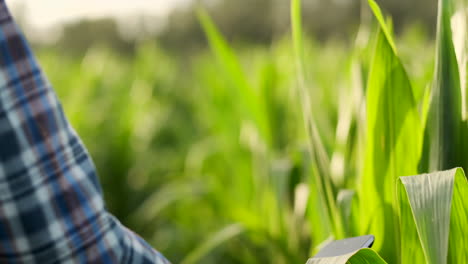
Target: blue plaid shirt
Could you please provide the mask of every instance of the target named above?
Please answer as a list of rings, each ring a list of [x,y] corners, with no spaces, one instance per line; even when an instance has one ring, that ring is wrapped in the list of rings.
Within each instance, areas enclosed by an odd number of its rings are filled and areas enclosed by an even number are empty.
[[[67,120],[56,96],[9,12],[4,1],[0,0],[0,263],[165,263],[169,263],[162,255],[150,247],[146,242],[126,228],[106,210],[101,189],[92,160],[80,139]]]

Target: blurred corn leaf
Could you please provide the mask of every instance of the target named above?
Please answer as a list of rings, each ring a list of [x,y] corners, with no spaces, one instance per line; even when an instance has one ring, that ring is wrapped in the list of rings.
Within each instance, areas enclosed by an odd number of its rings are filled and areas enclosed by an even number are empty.
[[[351,235],[350,224],[352,207],[353,203],[353,200],[355,196],[355,191],[353,190],[340,190],[337,197],[337,205],[340,211],[340,215],[342,218],[343,227],[348,237]]]
[[[298,92],[299,102],[302,107],[302,112],[308,137],[309,149],[312,161],[312,173],[314,177],[311,188],[315,190],[320,197],[319,202],[324,202],[321,208],[326,208],[327,219],[331,222],[332,231],[335,238],[342,238],[344,234],[343,226],[341,222],[341,216],[336,204],[336,195],[333,188],[330,175],[330,167],[329,160],[318,131],[314,116],[312,115],[311,100],[311,96],[308,89],[305,69],[303,36],[302,27],[301,0],[291,0],[291,15],[292,33],[295,55]],[[319,223],[324,220],[314,219]]]
[[[400,221],[402,234],[402,245],[401,249],[402,263],[426,263],[430,264],[463,263],[468,259],[468,246],[466,234],[468,226],[468,201],[467,197],[468,191],[468,183],[462,168],[457,168],[452,170],[414,176],[400,177],[399,184]]]
[[[234,224],[227,226],[217,232],[209,237],[199,245],[190,252],[180,264],[187,264],[200,263],[203,257],[209,253],[213,249],[226,242],[226,241],[235,237],[242,233],[244,229],[241,225],[237,224]]]
[[[210,45],[211,49],[214,53],[220,66],[220,69],[230,81],[232,85],[232,97],[238,99],[237,105],[240,106],[239,112],[245,115],[245,118],[253,122],[256,126],[263,142],[262,143],[268,146],[271,144],[271,134],[269,126],[268,116],[266,111],[265,98],[262,98],[258,91],[254,89],[248,81],[246,76],[234,52],[220,33],[210,17],[203,8],[199,8],[197,14],[200,22]]]

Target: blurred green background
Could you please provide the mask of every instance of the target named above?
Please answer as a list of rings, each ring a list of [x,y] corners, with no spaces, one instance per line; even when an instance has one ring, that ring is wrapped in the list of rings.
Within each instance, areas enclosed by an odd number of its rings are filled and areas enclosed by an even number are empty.
[[[68,21],[51,30],[50,36],[33,34],[34,24],[25,12],[26,4],[15,8],[15,12],[61,100],[68,117],[86,144],[97,166],[109,210],[125,224],[146,239],[174,263],[303,263],[330,234],[330,226],[320,226],[314,219],[325,217],[318,204],[311,176],[313,169],[307,147],[307,136],[296,90],[295,62],[290,35],[289,1],[283,0],[195,1],[174,7],[163,19],[142,15],[123,22],[134,26],[126,29],[114,17]],[[304,5],[304,28],[307,33],[305,58],[311,90],[311,109],[316,119],[320,136],[330,161],[334,184],[341,188],[354,186],[359,169],[359,119],[369,54],[369,36],[374,31],[366,1],[350,0],[305,0]],[[424,85],[430,77],[433,63],[433,40],[435,32],[436,0],[387,0],[378,1],[386,12],[392,15],[401,57],[415,83],[415,97],[422,98]],[[201,5],[213,19],[232,49],[214,53],[210,48],[196,15],[196,5]]]

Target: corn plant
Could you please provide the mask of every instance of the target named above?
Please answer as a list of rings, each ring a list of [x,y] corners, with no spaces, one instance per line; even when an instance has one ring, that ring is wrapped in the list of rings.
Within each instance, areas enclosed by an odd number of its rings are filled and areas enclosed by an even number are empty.
[[[437,211],[439,207],[429,203],[437,194],[429,191],[440,188],[440,192],[446,194],[448,202],[443,208],[450,209],[451,190],[455,181],[452,175],[452,185],[448,184],[444,186],[436,181],[435,186],[420,183],[423,178],[438,179],[440,173],[400,178],[401,183],[411,199],[405,196],[405,192],[400,191],[400,201],[397,196],[397,178],[404,175],[414,175],[420,172],[442,170],[457,166],[463,166],[461,140],[462,115],[460,81],[455,53],[452,42],[450,23],[452,1],[441,0],[439,4],[437,47],[434,80],[431,88],[422,102],[417,103],[410,79],[398,55],[397,48],[392,36],[391,28],[387,24],[377,4],[373,1],[368,1],[379,25],[366,86],[365,101],[366,106],[364,163],[362,172],[358,181],[356,198],[352,192],[344,198],[338,186],[334,186],[330,172],[331,166],[320,136],[315,116],[311,106],[311,90],[306,75],[306,68],[304,59],[300,9],[301,1],[293,0],[291,6],[291,14],[297,74],[297,98],[302,110],[306,133],[309,144],[307,151],[312,162],[311,166],[313,178],[311,188],[315,188],[318,199],[316,210],[323,210],[321,215],[327,224],[317,219],[313,223],[326,225],[334,238],[342,238],[346,234],[371,232],[380,238],[374,247],[391,263],[412,263],[419,261],[430,263],[445,263],[447,259],[448,237],[450,213]],[[225,63],[229,60],[220,45],[222,39],[203,13],[201,19],[211,44],[221,61]],[[420,240],[423,253],[415,258],[413,250],[408,253],[407,236],[410,232],[408,225],[415,220],[416,240]],[[350,219],[349,211],[353,198],[357,200],[353,217],[359,218],[352,227],[343,225]],[[424,225],[428,219],[421,219],[421,214],[416,207],[422,203],[426,208],[419,209],[430,215],[423,216],[440,225]],[[348,261],[350,256],[329,260],[311,260],[312,263]],[[366,254],[373,254],[366,251],[351,254],[351,259]],[[244,101],[248,103],[254,96],[246,92],[242,92],[248,97]],[[257,130],[261,133],[263,125],[257,122]],[[439,245],[428,246],[427,244],[438,240]],[[419,190],[415,191],[414,182],[419,183]],[[234,72],[230,72],[232,78],[237,79]],[[427,188],[430,194],[424,197]],[[232,69],[226,64],[226,71]],[[424,196],[418,200],[417,194]],[[255,124],[254,113],[251,119]],[[455,257],[463,258],[462,253]],[[434,236],[441,233],[443,237]],[[247,85],[239,84],[240,88]],[[454,226],[460,227],[458,222]],[[414,237],[408,241],[415,241]]]
[[[428,91],[429,100],[421,102],[420,112],[413,93],[410,80],[397,54],[396,46],[392,38],[391,28],[387,24],[377,4],[371,0],[369,4],[379,24],[379,32],[376,38],[366,91],[366,142],[364,170],[359,191],[360,223],[360,233],[370,232],[383,239],[375,247],[390,263],[457,263],[466,258],[464,244],[458,244],[454,239],[460,239],[459,235],[464,233],[464,224],[467,207],[463,197],[466,186],[466,178],[462,169],[408,177],[400,177],[398,200],[396,189],[398,176],[418,174],[418,172],[442,170],[464,165],[461,137],[463,130],[460,81],[457,60],[453,46],[450,20],[453,14],[453,1],[439,0],[439,7],[435,71],[432,89]],[[316,263],[344,263],[349,260],[349,255],[339,259],[318,259]],[[298,5],[298,1],[293,2],[293,8]]]
[[[463,169],[467,167],[466,78],[468,42],[466,38],[467,10],[464,1],[440,0],[435,52],[427,53],[432,44],[419,40],[409,52],[399,48],[403,40],[394,37],[391,24],[373,0],[367,3],[375,18],[372,24],[362,23],[352,50],[341,43],[318,43],[302,31],[301,0],[291,0],[291,35],[277,40],[269,47],[249,46],[237,49],[224,38],[207,12],[201,6],[196,11],[210,48],[190,57],[176,58],[150,42],[139,44],[133,58],[125,58],[103,47],[93,47],[80,59],[59,55],[49,50],[40,52],[39,57],[58,92],[68,116],[88,146],[99,171],[109,209],[122,221],[143,236],[175,263],[304,263],[330,240],[372,233],[377,238],[373,249],[364,249],[334,258],[310,259],[308,263],[463,263],[466,259],[467,184]],[[416,74],[413,65],[422,73]]]

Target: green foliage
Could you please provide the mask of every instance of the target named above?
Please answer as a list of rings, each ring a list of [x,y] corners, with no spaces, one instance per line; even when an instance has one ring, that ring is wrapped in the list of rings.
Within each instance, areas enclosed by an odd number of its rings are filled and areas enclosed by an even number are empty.
[[[365,264],[386,264],[386,262],[374,251],[370,249],[365,248],[352,253],[347,254],[342,256],[333,257],[315,258],[309,260],[306,264]]]
[[[466,196],[468,189],[468,183],[462,168],[452,170],[414,176],[401,177],[399,181],[399,187],[402,240],[404,244],[402,248],[402,263],[463,263],[467,257],[467,249],[465,232],[467,223],[468,206]]]
[[[459,147],[462,142],[462,101],[459,71],[452,38],[451,21],[455,1],[449,0],[440,0],[437,29],[435,71],[431,93],[431,103],[426,128],[425,150],[424,153],[427,157],[423,157],[421,170],[426,171],[446,170],[461,165],[463,152],[463,149]]]
[[[385,238],[376,243],[376,248],[380,250],[389,262],[396,263],[395,250],[397,246],[397,219],[395,202],[396,196],[396,180],[398,176],[416,174],[420,151],[420,122],[410,80],[396,52],[396,48],[389,30],[384,21],[381,13],[375,2],[369,1],[371,6],[379,22],[381,30],[377,37],[376,43],[368,79],[366,99],[366,148],[365,161],[360,194],[360,199],[364,200],[368,197],[376,197],[366,202],[366,206],[362,206],[360,215],[369,225],[370,232],[380,238]]]
[[[320,207],[325,207],[327,216],[331,224],[333,233],[338,238],[344,237],[342,220],[335,201],[335,195],[332,189],[332,183],[331,183],[329,158],[328,158],[318,132],[317,124],[313,115],[310,96],[305,73],[304,48],[302,26],[301,1],[297,0],[291,1],[291,18],[293,41],[295,53],[296,67],[298,83],[298,100],[302,107],[303,117],[308,138],[309,144],[309,153],[312,157],[312,174],[315,176],[312,188],[316,188],[322,202],[323,203],[319,203]]]
[[[102,47],[95,46],[88,50],[83,58],[64,56],[54,51],[41,50],[39,57],[58,92],[67,115],[84,140],[96,162],[109,208],[122,222],[140,234],[175,263],[304,263],[328,240],[371,233],[377,237],[374,250],[366,249],[333,259],[310,260],[309,263],[384,263],[390,263],[462,263],[466,258],[466,246],[467,192],[466,179],[461,169],[429,174],[424,173],[468,165],[464,156],[467,133],[462,97],[467,75],[457,67],[466,68],[463,49],[454,49],[450,22],[455,10],[453,0],[440,0],[435,58],[427,52],[434,44],[411,32],[409,38],[394,39],[391,27],[375,2],[368,0],[376,19],[374,34],[369,34],[372,24],[362,23],[354,48],[340,42],[316,43],[302,30],[302,1],[291,0],[292,37],[280,38],[267,48],[250,45],[239,48],[229,43],[203,8],[196,12],[210,48],[189,57],[172,56],[153,42],[143,42],[135,46],[135,57],[123,57]],[[458,47],[467,47],[465,38],[459,38]]]
[[[238,235],[243,231],[243,228],[237,224],[236,224],[225,227],[221,230],[215,234],[209,239],[200,245],[196,248],[187,256],[185,258],[181,263],[184,264],[188,264],[200,262],[206,254],[210,252],[213,248]]]

